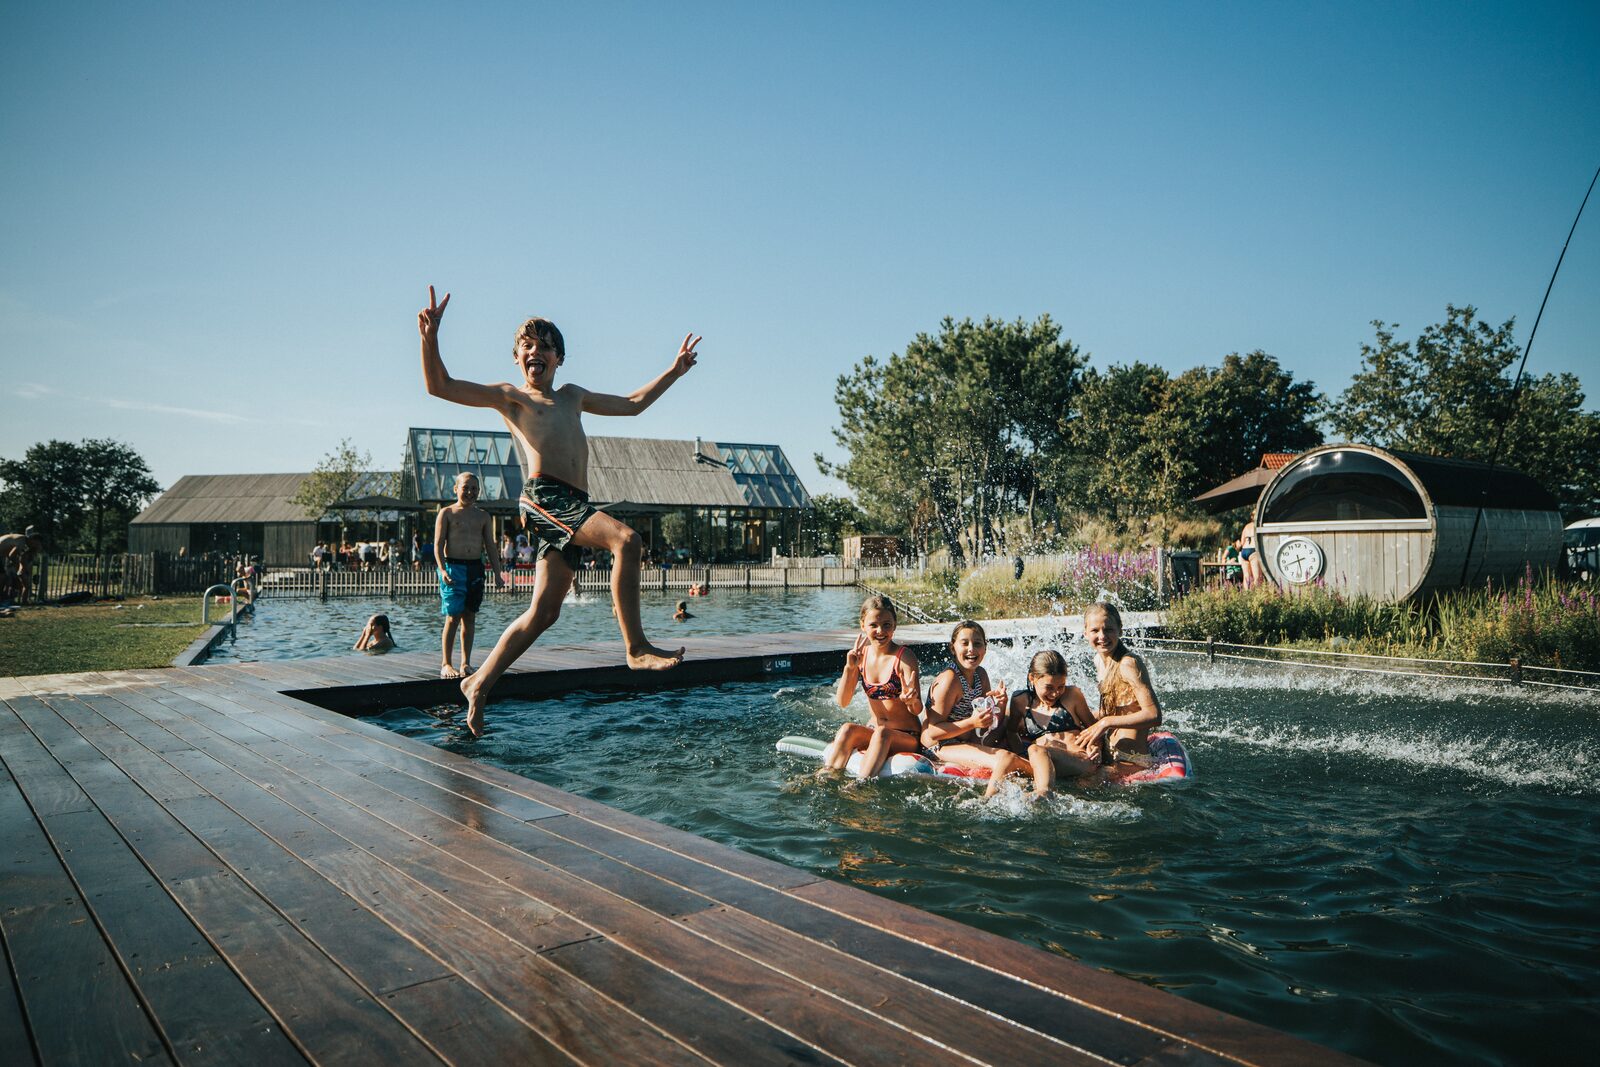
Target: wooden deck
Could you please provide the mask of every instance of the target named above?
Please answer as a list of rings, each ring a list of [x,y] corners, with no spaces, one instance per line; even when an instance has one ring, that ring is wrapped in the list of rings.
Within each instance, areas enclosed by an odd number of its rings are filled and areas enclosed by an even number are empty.
[[[1056,1063],[1182,1064],[1354,1062],[1338,1054],[1125,979],[576,797],[329,710],[375,703],[382,687],[399,703],[441,692],[431,657],[415,654],[0,680],[0,1064],[369,1063],[815,1064]],[[676,684],[837,663],[853,633],[695,639]],[[616,646],[536,648],[508,678],[508,689],[531,692],[642,680],[621,671]]]

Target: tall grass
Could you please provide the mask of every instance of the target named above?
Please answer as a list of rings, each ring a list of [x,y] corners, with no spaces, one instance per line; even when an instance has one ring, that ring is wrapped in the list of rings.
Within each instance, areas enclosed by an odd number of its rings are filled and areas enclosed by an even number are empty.
[[[1320,585],[1285,595],[1269,584],[1247,591],[1231,587],[1196,591],[1170,605],[1166,620],[1173,636],[1245,644],[1335,644],[1348,651],[1504,663],[1514,658],[1527,665],[1600,671],[1600,598],[1591,587],[1536,578],[1530,571],[1512,587],[1485,586],[1439,593],[1426,602],[1387,603],[1360,596],[1346,596]]]

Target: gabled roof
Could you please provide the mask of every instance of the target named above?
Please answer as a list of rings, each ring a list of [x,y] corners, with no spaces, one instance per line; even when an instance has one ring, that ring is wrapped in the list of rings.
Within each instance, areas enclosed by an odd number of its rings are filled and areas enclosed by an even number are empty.
[[[257,523],[309,522],[304,508],[290,502],[309,473],[282,473],[278,474],[190,475],[182,477],[131,521],[136,524]],[[392,484],[393,472],[370,472],[359,477],[352,491],[352,496],[364,496]]]

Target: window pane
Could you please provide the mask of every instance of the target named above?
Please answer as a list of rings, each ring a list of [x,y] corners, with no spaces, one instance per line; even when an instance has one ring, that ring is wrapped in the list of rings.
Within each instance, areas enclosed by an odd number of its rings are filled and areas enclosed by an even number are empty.
[[[1265,523],[1321,521],[1374,521],[1427,518],[1422,500],[1403,474],[1391,464],[1369,453],[1338,451],[1317,455],[1293,468],[1276,486],[1263,511]]]

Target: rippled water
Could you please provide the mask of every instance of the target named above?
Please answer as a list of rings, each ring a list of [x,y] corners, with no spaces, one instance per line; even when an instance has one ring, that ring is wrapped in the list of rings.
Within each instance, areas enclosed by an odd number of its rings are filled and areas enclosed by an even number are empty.
[[[241,620],[237,642],[222,641],[207,658],[207,662],[254,661],[317,657],[347,653],[372,614],[388,613],[399,649],[406,651],[438,649],[442,624],[436,597],[403,598],[301,599],[262,598],[254,617]],[[693,618],[679,623],[671,618],[682,594],[642,591],[641,610],[647,635],[663,644],[699,635],[855,628],[863,593],[853,587],[750,590],[713,589],[710,597],[687,599]],[[606,594],[588,593],[570,596],[547,640],[564,644],[618,640],[618,628]],[[506,626],[528,607],[528,596],[486,598],[476,622],[475,662],[481,662]]]
[[[1199,778],[1187,788],[1066,792],[1036,807],[1013,788],[992,801],[948,784],[884,779],[854,787],[812,775],[817,766],[772,751],[782,734],[828,735],[838,720],[829,678],[797,678],[644,694],[594,693],[492,705],[487,738],[476,744],[456,740],[419,709],[395,709],[379,722],[576,793],[1131,977],[1381,1063],[1529,1062],[1550,1057],[1583,1060],[1600,1013],[1597,800],[1600,796],[1600,727],[1593,695],[1552,696],[1451,682],[1250,666],[1157,655],[1151,660],[1170,725],[1187,741]],[[1000,677],[1021,678],[1028,651],[994,647],[988,664]],[[1082,647],[1070,658],[1079,685],[1090,677]]]

